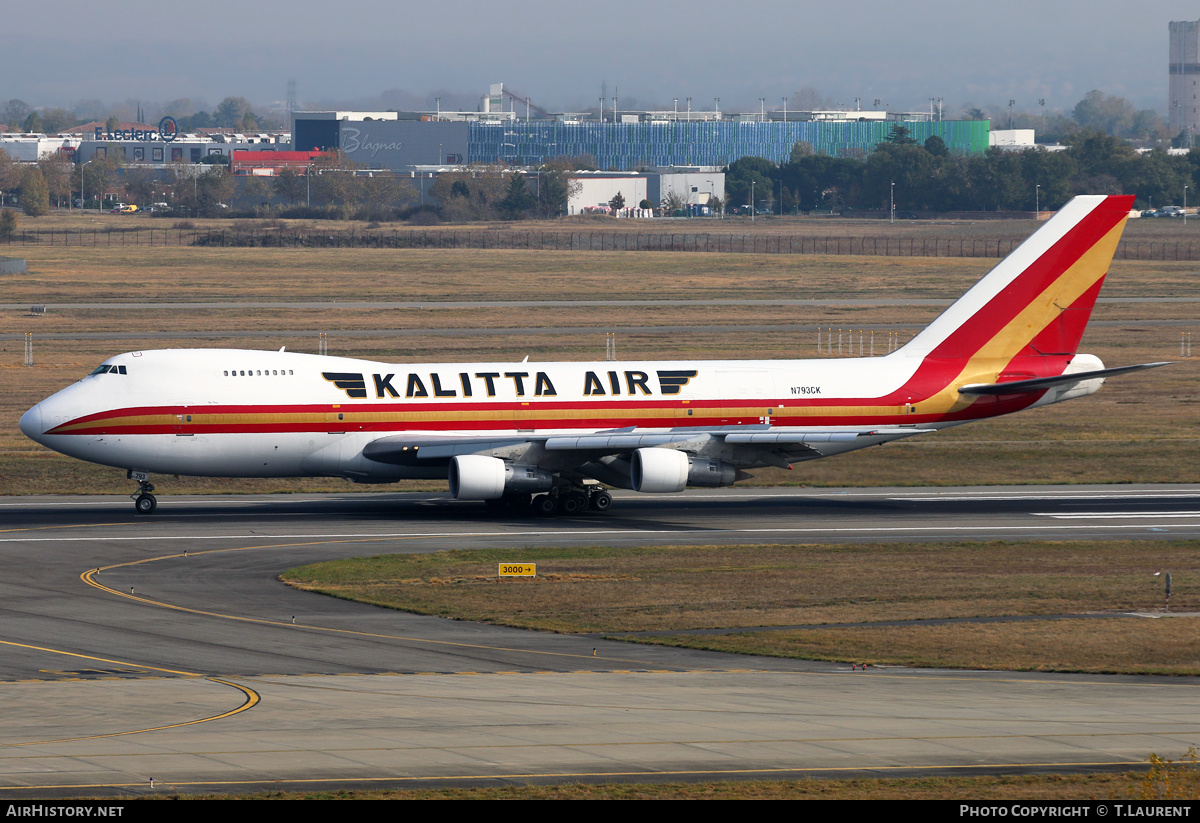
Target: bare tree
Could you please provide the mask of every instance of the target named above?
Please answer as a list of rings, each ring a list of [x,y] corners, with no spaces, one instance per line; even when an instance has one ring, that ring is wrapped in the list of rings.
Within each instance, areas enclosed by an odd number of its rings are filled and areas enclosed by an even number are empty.
[[[28,104],[22,100],[13,98],[7,101],[0,110],[0,119],[4,124],[14,128],[19,128],[21,123],[33,112],[33,108]]]
[[[789,101],[789,109],[796,111],[815,111],[830,110],[836,107],[835,101],[822,95],[815,87],[807,86],[794,91]]]
[[[8,153],[0,148],[0,205],[3,205],[3,199],[5,191],[11,191],[19,186],[21,178],[20,171]]]
[[[293,169],[285,167],[275,175],[273,186],[275,194],[288,200],[289,204],[293,204],[305,198],[307,182],[304,175],[299,174]]]
[[[22,177],[21,190],[21,202],[23,210],[26,215],[34,217],[43,216],[49,213],[49,195],[45,179],[37,166],[30,166],[25,169]]]
[[[269,206],[271,198],[273,194],[272,188],[263,177],[251,175],[246,181],[241,193],[243,197],[251,200],[256,207],[262,205]]]
[[[72,172],[75,166],[68,158],[56,152],[39,159],[38,164],[46,183],[50,195],[54,200],[56,207],[60,207],[64,198],[70,199],[72,191]]]

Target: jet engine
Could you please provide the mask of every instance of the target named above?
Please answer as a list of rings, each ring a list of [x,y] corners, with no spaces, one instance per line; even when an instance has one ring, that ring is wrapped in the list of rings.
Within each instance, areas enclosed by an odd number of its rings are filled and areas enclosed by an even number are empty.
[[[451,459],[449,467],[449,486],[452,497],[462,500],[483,500],[499,498],[509,493],[537,493],[549,491],[553,485],[553,473],[537,466],[518,464],[509,464],[497,458],[480,455],[458,455]]]
[[[720,460],[697,458],[691,458],[687,481],[687,486],[712,487],[720,487],[733,485],[739,479],[746,477],[744,473],[739,478],[739,471],[732,465]]]
[[[671,493],[683,491],[686,486],[712,487],[728,486],[740,479],[738,470],[732,465],[720,460],[692,457],[678,450],[658,448],[644,448],[633,451],[630,474],[632,488],[642,493]]]
[[[686,453],[672,449],[650,448],[642,448],[634,451],[631,460],[631,479],[634,490],[645,493],[671,493],[683,491],[687,484],[689,469],[689,458]]]

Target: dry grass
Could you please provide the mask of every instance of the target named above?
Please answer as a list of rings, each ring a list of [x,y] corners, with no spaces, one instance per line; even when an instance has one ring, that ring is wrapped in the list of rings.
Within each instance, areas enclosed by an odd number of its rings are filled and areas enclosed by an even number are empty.
[[[659,298],[731,298],[956,297],[997,262],[985,259],[727,254],[680,252],[559,252],[504,250],[198,248],[184,247],[30,247],[12,247],[11,255],[27,259],[30,274],[5,276],[5,303],[169,301],[323,300],[362,301]],[[1197,295],[1193,262],[1115,261],[1104,292],[1104,297]]]
[[[254,794],[241,796],[207,795],[198,799],[319,800],[689,800],[945,800],[949,798],[970,800],[1053,801],[1128,798],[1140,790],[1146,778],[1142,773],[1126,772],[1113,774],[1023,775],[956,777],[760,780],[683,783],[578,783],[552,786],[518,785],[495,787],[400,790],[348,790]]]
[[[1030,623],[932,625],[758,632],[726,636],[674,637],[650,642],[725,652],[878,665],[1013,671],[1058,671],[1160,675],[1200,675],[1200,644],[1196,636],[1196,617],[1150,620],[1143,618],[1045,621]]]
[[[1097,613],[1113,614],[1162,609],[1162,579],[1153,573],[1168,569],[1178,582],[1200,578],[1196,541],[1102,542],[961,543],[506,549],[358,558],[292,569],[282,579],[298,588],[418,613],[559,632],[664,632],[646,641],[758,654],[860,662],[978,668],[1200,674],[1200,641],[1193,618],[1072,620],[978,624],[810,628],[818,624],[866,624],[893,621]],[[496,580],[499,562],[537,562],[537,580]],[[1174,587],[1173,612],[1200,611],[1200,590],[1183,583]],[[775,627],[811,627],[736,635],[685,635],[691,630]]]
[[[361,221],[297,219],[274,220],[215,218],[152,217],[147,214],[119,215],[71,210],[57,210],[42,218],[21,217],[20,230],[33,232],[52,231],[158,230],[171,229],[179,222],[190,222],[196,231],[244,231],[265,229],[352,231],[363,234],[388,234],[456,229],[460,231],[579,232],[620,234],[639,233],[692,233],[809,236],[963,237],[984,240],[1025,238],[1042,224],[1033,219],[938,218],[889,222],[884,211],[872,217],[852,218],[822,215],[737,217],[642,220],[621,220],[595,216],[513,222],[499,221],[426,227],[397,222],[370,229]],[[1200,241],[1200,219],[1189,218],[1186,227],[1181,219],[1133,219],[1127,222],[1126,236],[1137,239]],[[1051,213],[1042,212],[1043,223]]]

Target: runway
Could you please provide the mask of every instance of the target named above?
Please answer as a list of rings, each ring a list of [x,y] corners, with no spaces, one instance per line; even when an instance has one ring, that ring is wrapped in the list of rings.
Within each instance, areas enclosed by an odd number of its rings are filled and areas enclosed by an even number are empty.
[[[1179,539],[1200,537],[1200,487],[1179,485],[940,489],[704,490],[663,497],[620,495],[612,513],[571,518],[497,517],[479,504],[457,504],[432,494],[161,497],[157,515],[139,518],[125,497],[0,498],[0,682],[9,710],[0,715],[0,792],[13,797],[356,785],[391,787],[468,782],[873,774],[1103,768],[1144,762],[1148,752],[1181,753],[1200,736],[1200,694],[1191,679],[923,671],[894,668],[855,673],[833,664],[745,657],[531,632],[404,614],[293,591],[274,579],[291,566],[333,558],[390,552],[503,546],[992,539]]]

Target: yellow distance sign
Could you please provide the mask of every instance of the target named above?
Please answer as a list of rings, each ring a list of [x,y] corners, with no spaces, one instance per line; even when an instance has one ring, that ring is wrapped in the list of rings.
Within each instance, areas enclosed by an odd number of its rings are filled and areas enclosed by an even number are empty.
[[[498,573],[500,577],[536,577],[536,564],[532,563],[500,563]]]

